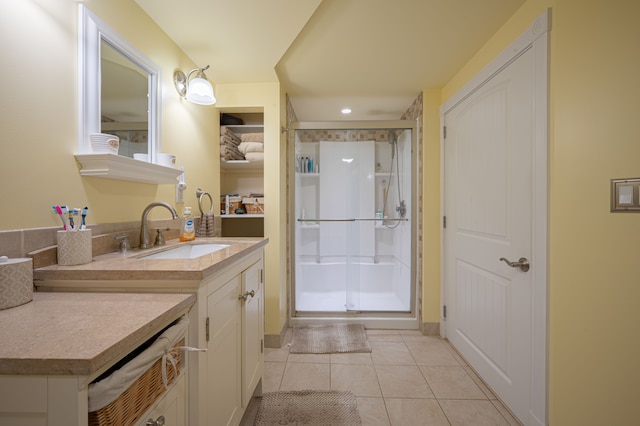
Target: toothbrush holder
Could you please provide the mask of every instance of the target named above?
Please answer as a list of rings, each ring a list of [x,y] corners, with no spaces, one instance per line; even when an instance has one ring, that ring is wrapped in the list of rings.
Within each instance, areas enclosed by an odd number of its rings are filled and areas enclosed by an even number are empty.
[[[92,236],[91,229],[67,231],[58,231],[57,236],[57,255],[58,265],[65,265],[65,266],[86,264],[92,261]]]

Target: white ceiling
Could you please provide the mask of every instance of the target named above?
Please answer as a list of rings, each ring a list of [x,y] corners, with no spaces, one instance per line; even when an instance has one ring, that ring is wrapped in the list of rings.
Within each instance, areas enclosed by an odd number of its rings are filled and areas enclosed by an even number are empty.
[[[399,119],[423,89],[442,87],[525,1],[522,0],[183,0],[178,3],[172,0],[135,0],[186,53],[199,66],[212,65],[206,75],[215,83],[235,83],[280,81],[286,87],[299,121],[338,120],[376,120]],[[348,105],[353,111],[350,116],[340,115],[340,108]]]

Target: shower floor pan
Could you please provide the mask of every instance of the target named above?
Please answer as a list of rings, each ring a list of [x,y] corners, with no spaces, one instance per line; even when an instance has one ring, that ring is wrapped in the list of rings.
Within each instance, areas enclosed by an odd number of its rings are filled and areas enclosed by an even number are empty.
[[[328,291],[326,292],[300,292],[296,294],[296,310],[304,312],[344,312],[349,310],[366,311],[405,312],[410,311],[410,307],[405,304],[394,292],[369,292],[360,294],[359,307],[357,304],[348,305],[344,291]]]

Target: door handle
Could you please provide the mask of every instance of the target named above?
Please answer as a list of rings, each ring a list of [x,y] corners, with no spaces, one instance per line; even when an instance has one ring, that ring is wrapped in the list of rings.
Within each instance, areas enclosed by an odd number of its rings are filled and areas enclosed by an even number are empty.
[[[524,257],[522,257],[516,262],[509,261],[509,260],[503,257],[502,256],[499,260],[504,262],[511,267],[516,268],[520,268],[523,272],[527,272],[530,268],[530,264],[528,260]]]
[[[254,297],[255,295],[255,290],[253,290],[249,291],[251,292],[247,291],[245,293],[238,296],[238,299],[245,301],[247,301],[248,297]]]

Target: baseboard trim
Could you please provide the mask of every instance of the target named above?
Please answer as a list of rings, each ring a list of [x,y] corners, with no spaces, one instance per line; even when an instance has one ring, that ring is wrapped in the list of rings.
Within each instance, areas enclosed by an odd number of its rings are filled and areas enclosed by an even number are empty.
[[[439,336],[440,334],[440,323],[438,322],[430,322],[426,323],[421,323],[421,328],[420,330],[423,335],[430,336]]]
[[[279,333],[277,334],[264,334],[264,344],[266,348],[281,348],[284,343],[285,335],[289,325],[287,320],[283,325]]]

